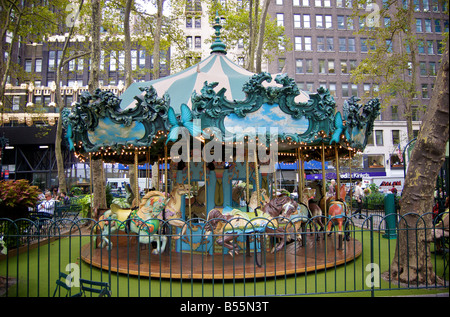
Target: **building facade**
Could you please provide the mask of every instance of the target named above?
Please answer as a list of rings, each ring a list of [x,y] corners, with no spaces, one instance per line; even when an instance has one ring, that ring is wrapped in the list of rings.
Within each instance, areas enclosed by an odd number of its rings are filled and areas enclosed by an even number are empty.
[[[340,108],[350,96],[367,97],[378,88],[370,83],[352,84],[351,73],[367,56],[369,49],[364,35],[357,34],[358,29],[366,26],[366,21],[354,17],[352,1],[340,0],[273,0],[268,11],[278,24],[285,27],[285,33],[292,41],[293,49],[276,58],[267,68],[270,73],[284,72],[295,79],[300,89],[314,93],[321,85],[328,89]],[[361,171],[367,178],[383,175],[401,180],[404,176],[402,153],[408,141],[404,109],[398,101],[382,105],[383,110],[379,119],[375,123],[373,138],[366,148],[361,165]],[[413,31],[423,42],[418,48],[417,91],[416,101],[425,106],[429,103],[441,58],[441,42],[443,38],[443,32],[449,32],[449,19],[446,4],[436,0],[411,0],[414,7],[415,28]],[[416,136],[420,129],[421,119],[424,113],[423,109],[417,107],[412,109],[413,131]],[[377,0],[375,5],[369,5],[360,10],[376,14],[376,10],[384,5],[384,1]],[[400,50],[404,44],[393,41],[390,46],[393,51]],[[391,22],[388,18],[380,18],[379,27]],[[407,2],[399,0],[397,5],[401,6]]]

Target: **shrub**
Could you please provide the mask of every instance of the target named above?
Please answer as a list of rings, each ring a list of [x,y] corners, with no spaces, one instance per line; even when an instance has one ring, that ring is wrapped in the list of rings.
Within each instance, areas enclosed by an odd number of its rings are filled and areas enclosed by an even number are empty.
[[[39,190],[37,186],[31,186],[27,180],[13,180],[4,181],[6,180],[0,181],[0,206],[4,206],[13,208],[18,207],[34,207],[38,200]]]

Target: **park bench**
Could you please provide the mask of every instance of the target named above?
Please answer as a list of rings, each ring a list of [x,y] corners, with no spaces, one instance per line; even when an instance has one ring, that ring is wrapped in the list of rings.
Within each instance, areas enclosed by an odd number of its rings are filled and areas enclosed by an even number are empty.
[[[68,274],[60,272],[59,277],[56,281],[56,287],[52,297],[55,297],[63,288],[66,292],[66,297],[86,297],[86,293],[89,292],[91,296],[95,294],[99,297],[111,297],[111,290],[108,282],[101,282],[84,279],[80,278],[79,281],[80,286],[79,291],[74,294],[71,294],[72,288],[71,286],[67,285],[66,280],[67,282]]]

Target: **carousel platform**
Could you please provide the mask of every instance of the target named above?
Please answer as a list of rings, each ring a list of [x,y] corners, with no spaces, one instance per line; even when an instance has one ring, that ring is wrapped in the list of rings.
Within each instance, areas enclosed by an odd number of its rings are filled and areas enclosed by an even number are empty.
[[[130,241],[117,243],[110,251],[104,248],[93,248],[90,243],[83,246],[81,256],[82,260],[92,266],[118,273],[155,278],[208,280],[218,279],[223,280],[258,278],[267,278],[279,276],[285,276],[330,268],[355,260],[362,252],[362,244],[357,240],[352,238],[342,244],[340,249],[337,235],[332,234],[325,240],[316,241],[312,235],[307,237],[306,246],[301,246],[298,242],[289,244],[279,252],[272,253],[267,248],[263,248],[256,252],[241,251],[239,254],[232,256],[227,253],[216,252],[212,254],[197,252],[176,252],[170,249],[161,254],[154,254]]]

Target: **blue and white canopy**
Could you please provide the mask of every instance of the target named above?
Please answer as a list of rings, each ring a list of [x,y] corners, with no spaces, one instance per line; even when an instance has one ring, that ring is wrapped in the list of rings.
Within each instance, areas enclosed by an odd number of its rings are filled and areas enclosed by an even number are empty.
[[[74,150],[82,155],[86,153],[111,157],[111,161],[123,161],[121,155],[128,153],[130,148],[152,147],[156,151],[158,141],[165,138],[164,143],[177,140],[179,127],[187,127],[191,135],[210,127],[218,128],[223,136],[222,141],[228,142],[230,138],[224,138],[231,130],[231,137],[236,139],[242,128],[252,127],[258,129],[275,127],[277,140],[285,142],[286,149],[302,148],[306,151],[311,151],[310,159],[317,159],[314,146],[340,144],[344,155],[348,155],[348,150],[363,150],[373,127],[373,122],[379,113],[379,101],[374,99],[365,105],[357,104],[358,99],[353,97],[344,103],[343,115],[336,111],[336,105],[328,90],[321,87],[314,93],[307,93],[299,90],[294,79],[290,78],[285,74],[272,75],[268,73],[255,74],[244,69],[226,57],[226,48],[220,39],[220,25],[216,18],[216,40],[211,46],[211,55],[197,64],[181,72],[154,81],[133,83],[119,98],[112,93],[98,90],[92,95],[86,92],[73,109],[69,109],[62,115],[69,142]],[[194,129],[193,119],[201,122],[200,129]],[[272,138],[274,133],[268,131],[266,137]],[[335,156],[334,151],[330,151],[330,156]]]

